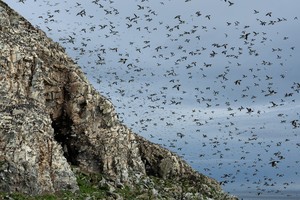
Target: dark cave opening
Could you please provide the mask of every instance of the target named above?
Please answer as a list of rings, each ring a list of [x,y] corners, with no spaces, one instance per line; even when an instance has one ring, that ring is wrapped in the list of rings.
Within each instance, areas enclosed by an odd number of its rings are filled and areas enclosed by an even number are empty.
[[[78,166],[79,164],[77,159],[79,152],[78,145],[77,147],[76,142],[78,142],[76,138],[72,136],[72,127],[73,123],[69,116],[64,112],[63,112],[61,116],[55,119],[52,119],[52,127],[54,130],[54,138],[62,147],[64,152],[64,156],[71,165]]]
[[[142,160],[144,161],[146,173],[148,176],[152,176],[157,177],[158,175],[157,170],[154,169],[152,165],[151,167],[151,165],[147,159]]]

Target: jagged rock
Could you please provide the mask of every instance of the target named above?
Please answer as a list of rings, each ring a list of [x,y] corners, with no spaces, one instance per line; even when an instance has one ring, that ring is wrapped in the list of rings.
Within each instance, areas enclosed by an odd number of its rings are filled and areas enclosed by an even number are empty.
[[[125,184],[141,184],[142,179],[151,185],[153,195],[158,198],[167,195],[171,198],[176,198],[180,190],[185,199],[193,198],[200,199],[204,196],[215,198],[231,198],[222,192],[218,182],[195,171],[175,154],[159,146],[148,141],[134,133],[120,122],[112,104],[109,100],[99,94],[89,83],[80,69],[65,53],[64,49],[58,44],[49,39],[43,31],[35,28],[27,21],[0,0],[0,127],[0,191],[9,192],[17,192],[33,194],[53,193],[57,191],[66,190],[77,191],[78,187],[71,165],[76,166],[82,172],[90,174],[95,173],[100,173],[106,176],[113,184],[108,184],[108,180],[102,181],[104,185],[109,185],[114,198],[122,198],[114,192],[115,188],[121,187]],[[168,188],[155,189],[149,177],[156,177],[164,181],[169,179],[187,183],[194,188],[196,192],[183,191],[183,187],[179,185],[169,189],[176,192],[167,192]]]

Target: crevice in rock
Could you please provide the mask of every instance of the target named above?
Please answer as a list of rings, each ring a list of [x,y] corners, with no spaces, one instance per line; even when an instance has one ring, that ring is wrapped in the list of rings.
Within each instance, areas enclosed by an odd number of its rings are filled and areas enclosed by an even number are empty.
[[[145,168],[147,176],[153,176],[157,177],[158,174],[156,170],[154,169],[153,168],[147,159],[144,159]]]
[[[63,108],[61,116],[55,119],[52,119],[52,126],[54,130],[54,138],[62,147],[64,152],[64,156],[67,160],[67,161],[73,165],[78,166],[79,164],[77,159],[79,152],[79,150],[76,144],[76,138],[72,136],[73,132],[72,133],[72,128],[73,122],[64,110]]]
[[[163,158],[163,157],[159,155],[157,156],[152,157],[152,158],[146,155],[144,151],[141,148],[140,150],[141,154],[141,158],[143,162],[145,167],[146,175],[149,176],[160,177],[160,169],[159,164]]]

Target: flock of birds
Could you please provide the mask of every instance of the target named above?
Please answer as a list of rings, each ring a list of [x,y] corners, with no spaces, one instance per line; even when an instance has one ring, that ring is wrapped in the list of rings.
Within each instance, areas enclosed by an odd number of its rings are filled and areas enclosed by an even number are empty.
[[[41,12],[34,10],[30,13],[32,22],[47,32],[50,37],[60,42],[81,67],[95,87],[113,102],[121,120],[139,134],[178,153],[196,169],[219,180],[227,191],[237,194],[244,189],[246,193],[261,196],[270,194],[290,196],[287,192],[300,182],[298,153],[300,146],[299,134],[300,130],[299,98],[300,84],[297,75],[297,47],[295,35],[285,30],[294,27],[299,27],[298,16],[286,17],[279,13],[262,7],[243,9],[244,18],[238,19],[232,13],[240,11],[239,3],[227,0],[203,1],[184,0],[178,1],[170,0],[153,2],[149,0],[121,1],[106,0],[72,1],[42,1],[18,0],[20,9],[32,4],[41,6]],[[215,12],[209,5],[220,7]]]

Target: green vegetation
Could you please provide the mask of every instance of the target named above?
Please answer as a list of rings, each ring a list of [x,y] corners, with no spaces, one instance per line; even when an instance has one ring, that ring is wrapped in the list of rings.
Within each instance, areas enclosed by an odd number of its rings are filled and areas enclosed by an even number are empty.
[[[69,191],[62,191],[55,194],[47,194],[35,196],[30,196],[25,194],[15,193],[11,194],[5,193],[0,193],[0,199],[19,200],[51,200],[62,199],[71,200],[100,199],[115,199],[119,197],[123,198],[124,200],[128,199],[134,199],[138,196],[142,197],[137,199],[142,199],[143,190],[142,192],[139,187],[132,188],[126,185],[121,187],[116,188],[108,183],[102,176],[101,174],[96,174],[88,175],[80,172],[76,173],[77,181],[79,187],[79,191],[73,193]],[[146,198],[149,199],[148,193]]]
[[[47,194],[35,196],[31,196],[23,194],[15,193],[12,194],[0,193],[0,199],[5,199],[26,200],[48,200],[67,199],[65,200],[71,199],[78,200],[91,198],[89,199],[104,199],[108,196],[107,195],[108,188],[104,186],[105,187],[100,187],[99,183],[103,177],[99,174],[93,174],[93,176],[88,176],[82,173],[78,173],[77,176],[77,181],[79,186],[79,190],[80,191],[73,193],[69,191],[62,191],[55,194]]]
[[[139,182],[132,185],[125,185],[119,184],[116,186],[111,182],[106,179],[102,174],[87,174],[80,172],[76,172],[77,182],[80,190],[74,193],[67,191],[62,191],[55,194],[47,194],[35,196],[31,196],[23,194],[15,193],[14,194],[0,193],[0,199],[17,200],[54,200],[58,199],[73,200],[77,200],[120,199],[128,200],[135,199],[144,200],[165,199],[169,199],[172,197],[175,199],[181,199],[184,195],[186,199],[206,199],[206,196],[199,195],[200,188],[198,188],[188,180],[165,180],[155,177],[142,177],[137,181]],[[223,199],[225,194],[220,194],[212,188],[208,188],[210,191],[210,196],[216,197],[218,199]],[[206,192],[202,190],[201,194],[205,194]]]

